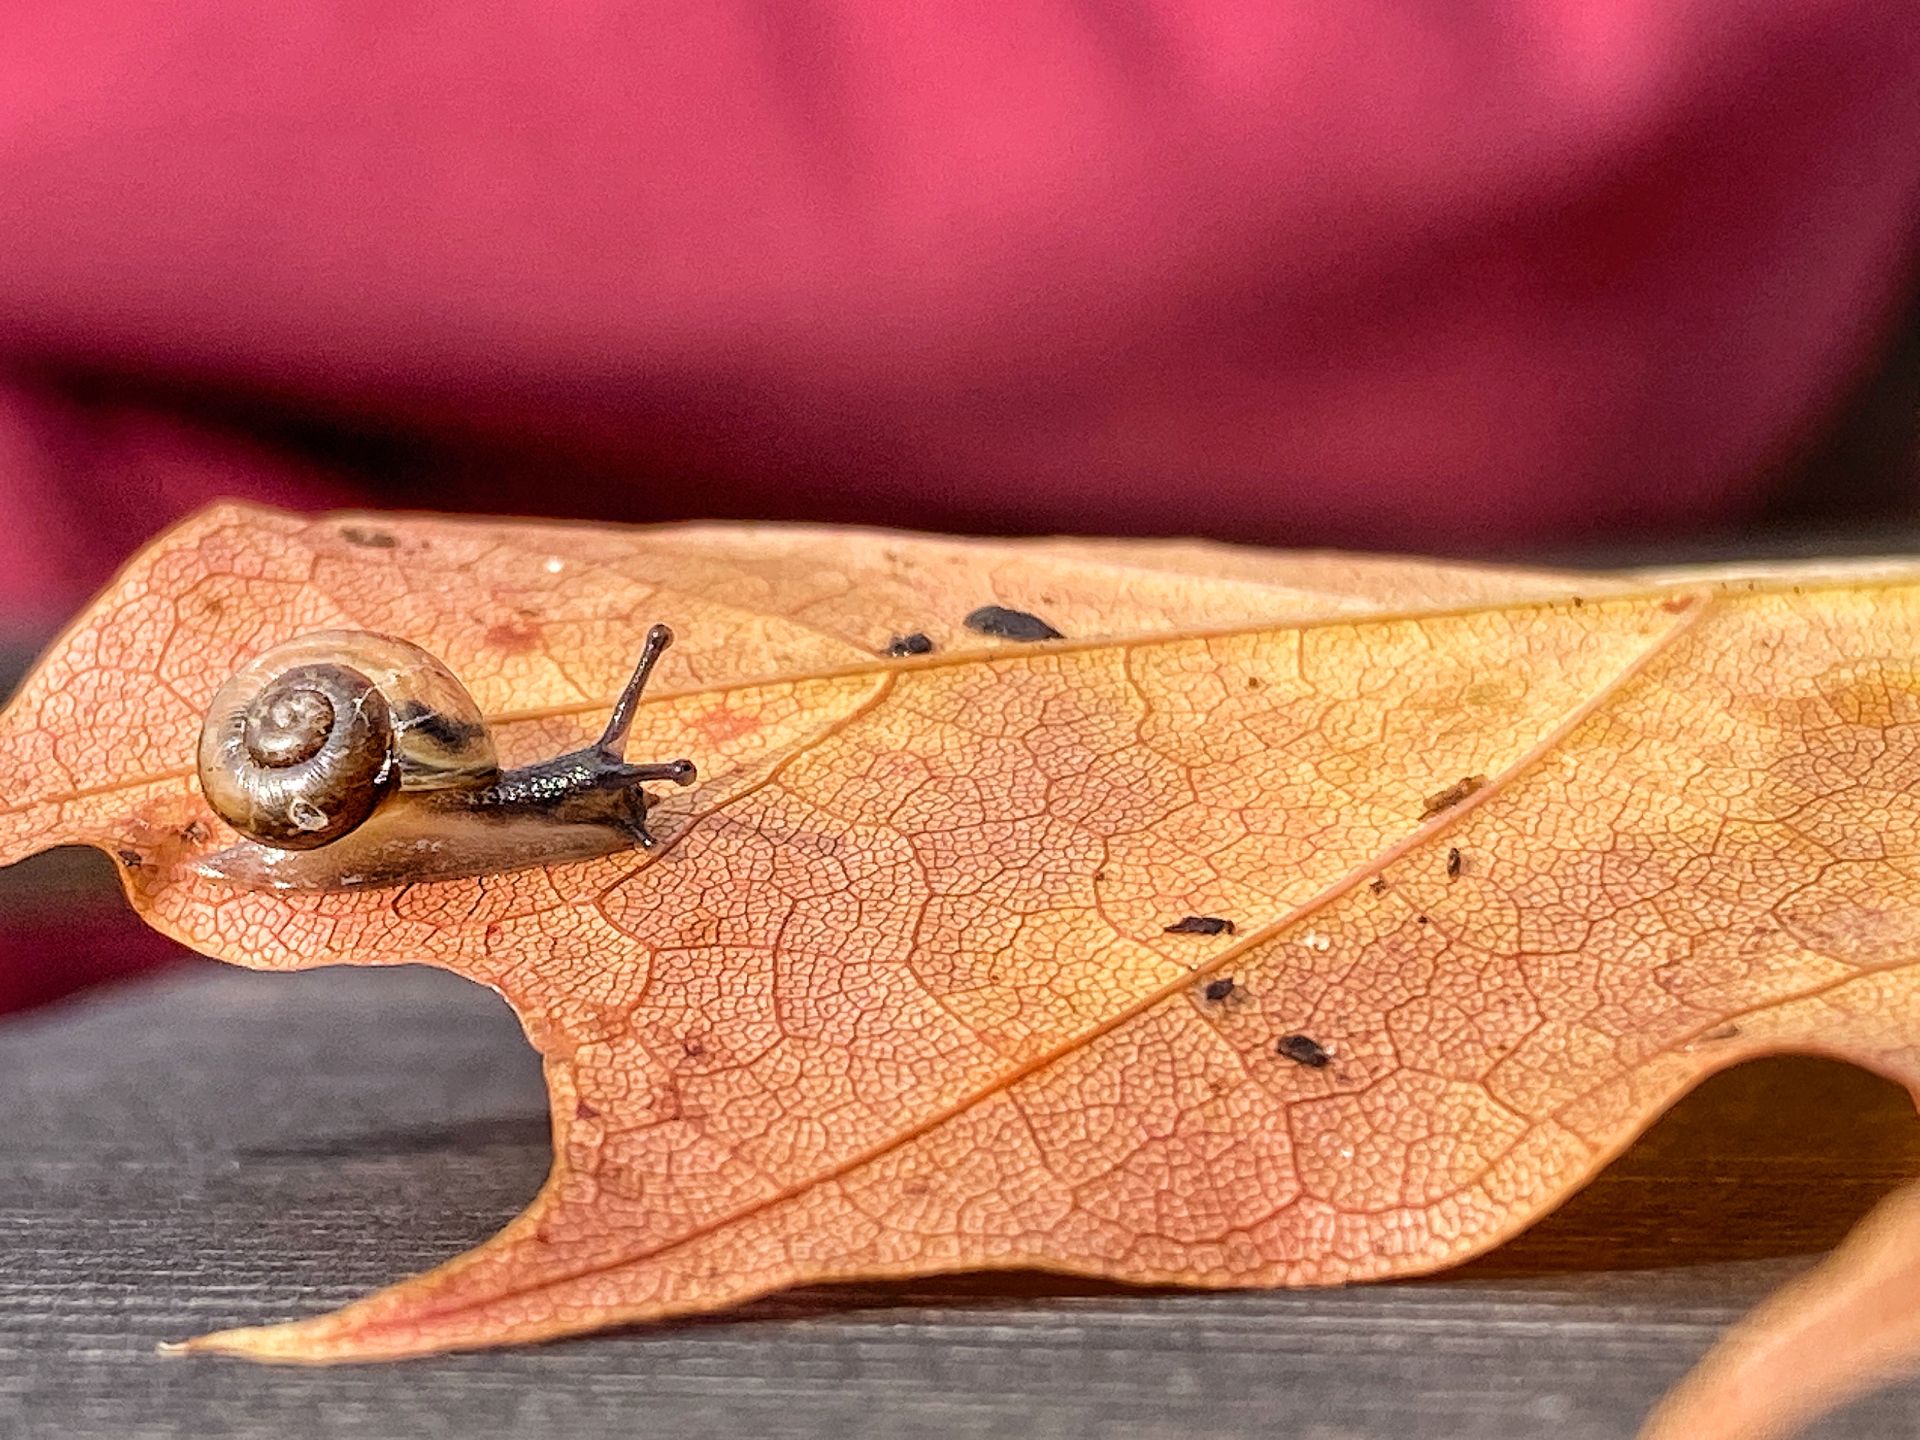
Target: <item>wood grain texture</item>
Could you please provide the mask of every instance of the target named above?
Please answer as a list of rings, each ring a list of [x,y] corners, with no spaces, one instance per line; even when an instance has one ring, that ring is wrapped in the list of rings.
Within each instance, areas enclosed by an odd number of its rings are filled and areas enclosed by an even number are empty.
[[[1280,1436],[1295,1440],[1621,1438],[1727,1323],[1814,1256],[1902,1176],[1920,1172],[1920,1129],[1900,1091],[1837,1064],[1765,1061],[1712,1080],[1563,1211],[1488,1259],[1434,1280],[1285,1293],[1166,1294],[1007,1276],[788,1294],[718,1319],[499,1353],[313,1372],[155,1354],[154,1344],[213,1327],[285,1318],[289,1300],[320,1310],[473,1245],[527,1201],[547,1162],[544,1096],[534,1059],[497,999],[448,975],[409,970],[261,976],[196,967],[171,979],[13,1021],[0,1034],[0,1435],[74,1440],[340,1436],[768,1436]],[[1818,1440],[1865,1440],[1920,1431],[1920,1385],[1853,1406],[1809,1432]]]

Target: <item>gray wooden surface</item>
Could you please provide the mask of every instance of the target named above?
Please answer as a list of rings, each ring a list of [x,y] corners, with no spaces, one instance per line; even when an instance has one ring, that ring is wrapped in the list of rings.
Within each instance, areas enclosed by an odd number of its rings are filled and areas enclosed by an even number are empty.
[[[1694,1096],[1573,1204],[1497,1255],[1435,1280],[1316,1292],[1181,1295],[1032,1280],[937,1279],[898,1288],[803,1292],[718,1319],[501,1352],[388,1366],[303,1370],[155,1354],[155,1343],[207,1328],[281,1318],[339,1302],[480,1240],[531,1197],[546,1164],[546,1131],[537,1065],[498,999],[449,975],[413,970],[262,976],[205,965],[0,1023],[0,1437],[572,1437],[1190,1436],[1338,1440],[1384,1437],[1621,1437],[1727,1323],[1827,1244],[1903,1174],[1920,1173],[1920,1132],[1902,1094],[1851,1069],[1812,1060],[1765,1062],[1722,1077]],[[1862,1402],[1817,1429],[1825,1438],[1920,1435],[1920,1385]]]

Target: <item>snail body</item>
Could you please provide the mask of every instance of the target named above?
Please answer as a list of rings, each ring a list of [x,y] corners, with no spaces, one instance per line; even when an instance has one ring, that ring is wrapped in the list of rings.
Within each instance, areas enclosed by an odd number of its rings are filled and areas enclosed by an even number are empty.
[[[482,874],[651,846],[644,782],[691,783],[697,772],[689,760],[630,766],[621,754],[643,686],[672,633],[656,624],[602,737],[595,744],[533,765],[502,771],[483,713],[459,680],[431,653],[402,639],[370,632],[335,630],[303,635],[270,649],[227,679],[208,706],[198,750],[198,776],[208,804],[243,840],[197,863],[201,873],[238,884],[281,889],[340,889]]]

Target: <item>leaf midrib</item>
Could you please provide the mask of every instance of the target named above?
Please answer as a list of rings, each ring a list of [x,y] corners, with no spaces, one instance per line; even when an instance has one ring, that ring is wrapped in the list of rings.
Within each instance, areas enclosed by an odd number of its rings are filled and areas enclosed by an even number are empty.
[[[1070,639],[903,658],[879,657],[832,667],[779,675],[748,677],[716,684],[657,691],[642,701],[642,710],[695,697],[720,697],[757,689],[1017,661],[1039,655],[1069,655],[1110,650],[1125,651],[1154,645],[1219,640],[1338,627],[1383,625],[1592,605],[1595,609],[1655,602],[1682,594],[1711,601],[1727,595],[1812,594],[1913,588],[1915,576],[1891,576],[1876,580],[1814,584],[1797,581],[1733,581],[1705,587],[1690,584],[1658,586],[1632,591],[1610,591],[1588,603],[1571,594],[1554,598],[1514,599],[1441,607],[1353,612],[1292,618],[1284,616],[1252,624],[1189,628],[1078,640]],[[56,805],[187,779],[195,773],[190,765],[95,785],[36,795],[26,800],[0,804],[0,819],[44,805]],[[605,711],[614,699],[609,697],[487,713],[486,720],[495,728]],[[13,702],[0,713],[0,723],[22,702],[38,674],[38,665],[22,683]]]

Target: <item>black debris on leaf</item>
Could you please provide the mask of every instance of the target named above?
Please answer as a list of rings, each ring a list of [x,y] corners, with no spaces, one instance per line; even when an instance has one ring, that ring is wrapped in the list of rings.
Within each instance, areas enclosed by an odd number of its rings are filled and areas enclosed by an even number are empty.
[[[1278,1054],[1308,1068],[1319,1069],[1331,1064],[1331,1055],[1320,1044],[1304,1034],[1290,1034],[1277,1041],[1276,1050]]]
[[[1224,1001],[1232,994],[1235,988],[1234,979],[1223,977],[1212,980],[1206,985],[1204,993],[1207,1000],[1214,1002]]]
[[[394,536],[384,531],[354,526],[343,526],[340,531],[341,537],[349,543],[362,547],[385,549],[394,548],[398,543]]]
[[[1220,917],[1190,915],[1163,928],[1165,934],[1192,934],[1203,935],[1236,934],[1235,922]]]
[[[1370,883],[1369,889],[1376,895],[1384,893],[1388,888],[1388,882],[1384,876],[1376,876]]]
[[[966,616],[964,623],[967,628],[983,635],[1019,641],[1039,641],[1064,638],[1061,632],[1031,613],[989,604],[976,609]]]
[[[890,657],[901,657],[925,655],[933,652],[934,647],[929,637],[919,631],[904,635],[893,635],[885,652]]]
[[[1462,872],[1463,866],[1462,852],[1457,846],[1448,848],[1446,863],[1446,873],[1449,880],[1457,879]]]

